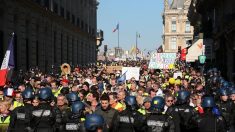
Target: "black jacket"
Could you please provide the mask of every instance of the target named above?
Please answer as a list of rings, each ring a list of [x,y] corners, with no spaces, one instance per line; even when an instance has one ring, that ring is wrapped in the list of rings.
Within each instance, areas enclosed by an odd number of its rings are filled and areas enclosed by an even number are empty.
[[[41,103],[43,104],[39,104],[39,106],[35,108],[32,112],[32,119],[31,128],[36,130],[34,131],[36,132],[55,132],[57,128],[61,122],[61,114],[58,110],[57,108],[49,106],[51,105],[47,103]]]
[[[198,116],[200,117],[196,120],[197,122],[197,132],[226,132],[226,128],[224,119],[221,116],[217,117],[211,113],[206,112],[205,114]]]
[[[24,104],[26,105],[15,108],[11,113],[10,122],[8,129],[8,132],[25,132],[27,127],[29,128],[31,123],[32,116],[31,112],[32,114],[33,106],[30,104]]]
[[[85,118],[79,114],[71,113],[70,113],[66,119],[62,119],[66,121],[64,128],[64,132],[86,132],[84,125],[84,120]]]
[[[195,129],[195,125],[192,124],[192,123],[194,119],[192,118],[196,117],[196,111],[192,108],[194,107],[192,107],[187,104],[179,104],[172,107],[169,107],[167,111],[166,110],[166,114],[167,114],[174,118],[173,119],[175,126],[175,132],[185,132],[194,131]]]
[[[175,127],[172,117],[165,114],[159,113],[151,113],[150,116],[148,116],[145,123],[146,127],[146,131],[149,132],[173,132],[175,131]]]
[[[119,114],[117,118],[117,124],[115,126],[115,132],[141,132],[145,131],[144,128],[144,120],[145,122],[144,118],[141,113],[140,114],[137,110],[133,111],[127,109],[119,113]]]

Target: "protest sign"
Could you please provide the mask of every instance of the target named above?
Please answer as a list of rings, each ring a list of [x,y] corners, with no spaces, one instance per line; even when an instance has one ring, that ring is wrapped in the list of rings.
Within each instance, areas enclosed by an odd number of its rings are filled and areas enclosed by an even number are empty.
[[[152,69],[170,69],[170,65],[174,64],[176,57],[176,53],[153,53],[151,56],[150,62],[149,64],[149,68]]]
[[[114,73],[114,71],[118,71],[122,70],[122,66],[107,66],[106,69],[107,72],[110,73]]]
[[[132,78],[132,77],[136,78],[134,79],[138,81],[140,76],[140,67],[123,67],[122,69],[122,73],[123,75],[126,71],[126,80],[128,80]]]

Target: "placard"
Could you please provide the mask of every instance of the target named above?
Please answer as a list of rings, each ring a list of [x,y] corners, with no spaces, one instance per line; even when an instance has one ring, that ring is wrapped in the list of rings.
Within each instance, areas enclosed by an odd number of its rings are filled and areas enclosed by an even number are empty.
[[[150,62],[149,65],[149,69],[170,69],[169,67],[170,65],[175,63],[176,55],[176,53],[153,53],[151,56]]]
[[[123,67],[122,70],[122,76],[125,72],[126,76],[126,80],[128,80],[132,78],[132,77],[136,78],[134,79],[138,81],[140,77],[140,67]]]
[[[122,70],[122,66],[107,66],[106,69],[107,72],[110,73],[115,73],[113,72],[118,70],[118,71]]]

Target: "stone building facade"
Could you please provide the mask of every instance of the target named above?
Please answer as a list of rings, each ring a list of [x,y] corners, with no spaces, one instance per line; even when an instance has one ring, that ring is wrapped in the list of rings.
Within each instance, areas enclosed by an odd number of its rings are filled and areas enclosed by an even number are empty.
[[[187,47],[187,44],[186,44],[188,40],[192,40],[193,36],[193,28],[188,20],[187,13],[188,15],[188,9],[191,2],[191,0],[170,0],[164,0],[164,11],[162,16],[163,18],[163,37],[162,35],[163,41],[163,52],[178,52],[178,48],[180,47],[183,48]]]
[[[74,65],[92,63],[96,62],[97,52],[96,38],[97,28],[97,10],[98,2],[95,0],[0,0],[0,60],[2,60],[6,50],[11,33],[15,32],[15,46],[14,44],[16,69],[28,70],[29,68],[38,66],[43,71],[49,70],[52,64],[58,66],[65,62]]]
[[[228,77],[226,78],[231,81],[235,81],[235,1],[233,0],[227,0],[223,1],[219,0],[192,0],[192,2],[189,9],[189,13],[188,15],[192,26],[194,26],[194,36],[203,38],[204,40],[209,39],[213,40],[212,48],[212,52],[215,54],[215,58],[212,63],[211,67],[218,67],[224,77]]]

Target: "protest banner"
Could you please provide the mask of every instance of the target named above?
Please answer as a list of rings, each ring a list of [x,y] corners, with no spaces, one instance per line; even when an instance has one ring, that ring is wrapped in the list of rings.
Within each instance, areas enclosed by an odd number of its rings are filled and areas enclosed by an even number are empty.
[[[126,73],[126,80],[128,80],[132,78],[132,77],[136,78],[134,79],[138,81],[140,76],[139,72],[140,74],[140,67],[122,67],[122,74]]]
[[[176,57],[176,53],[153,53],[151,56],[150,62],[149,65],[149,69],[170,69],[170,65],[174,64]]]
[[[114,71],[118,71],[122,70],[122,66],[107,66],[106,69],[107,72],[110,73],[114,73]]]

